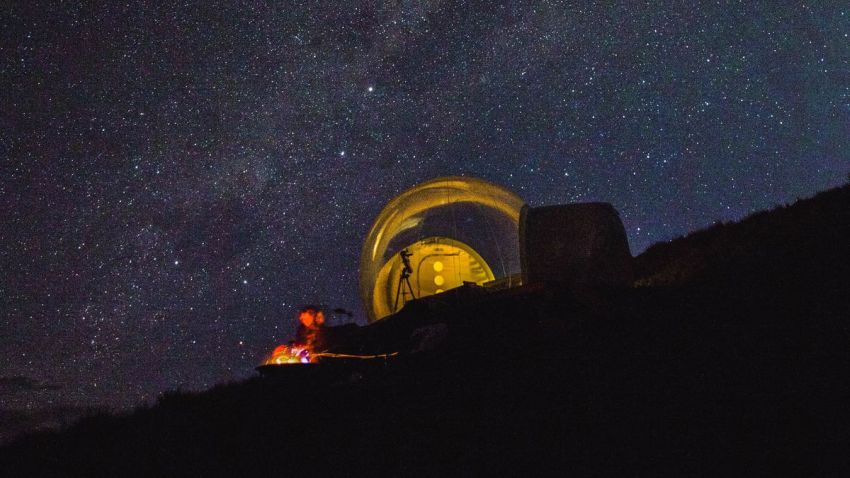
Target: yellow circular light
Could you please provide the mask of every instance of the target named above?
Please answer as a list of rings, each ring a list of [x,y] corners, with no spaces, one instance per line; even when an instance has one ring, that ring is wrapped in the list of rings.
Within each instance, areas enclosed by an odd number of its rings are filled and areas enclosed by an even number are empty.
[[[433,265],[433,267],[434,271],[439,272],[443,270],[444,266],[442,262],[438,261],[436,261]]]
[[[434,283],[438,286],[440,286],[444,284],[445,280],[443,276],[441,275],[436,275],[434,278]]]

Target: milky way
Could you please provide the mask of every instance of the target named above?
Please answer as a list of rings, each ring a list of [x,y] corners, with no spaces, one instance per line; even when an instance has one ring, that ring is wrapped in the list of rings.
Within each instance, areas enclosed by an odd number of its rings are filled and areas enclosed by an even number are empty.
[[[635,255],[651,244],[720,221],[732,220],[846,182],[850,162],[850,7],[839,2],[700,2],[653,2],[587,7],[585,2],[332,2],[247,2],[237,5],[207,1],[96,3],[17,2],[0,10],[0,271],[0,376],[42,385],[3,392],[3,406],[15,408],[66,404],[122,407],[150,401],[167,389],[199,389],[250,375],[263,354],[292,334],[294,311],[306,302],[350,309],[363,321],[356,283],[360,243],[383,204],[403,189],[436,176],[469,174],[509,187],[533,205],[602,200],[620,210]]]

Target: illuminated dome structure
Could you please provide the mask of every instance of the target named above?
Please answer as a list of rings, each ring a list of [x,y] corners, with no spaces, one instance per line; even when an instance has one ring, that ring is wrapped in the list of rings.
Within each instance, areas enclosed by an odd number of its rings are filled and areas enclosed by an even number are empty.
[[[409,300],[433,295],[461,286],[467,281],[483,286],[504,282],[516,284],[520,278],[519,229],[520,213],[525,204],[521,198],[507,189],[480,179],[465,177],[444,177],[425,182],[403,192],[388,203],[377,217],[365,240],[360,262],[360,287],[369,322],[374,322],[398,311]]]

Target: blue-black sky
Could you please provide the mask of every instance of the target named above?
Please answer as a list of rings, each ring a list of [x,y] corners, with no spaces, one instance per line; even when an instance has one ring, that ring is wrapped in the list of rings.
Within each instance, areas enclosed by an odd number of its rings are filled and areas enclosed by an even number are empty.
[[[294,311],[312,301],[361,313],[356,282],[360,242],[381,206],[399,191],[434,176],[461,174],[478,176],[509,187],[533,205],[599,200],[611,202],[622,214],[633,252],[720,220],[732,220],[845,182],[850,167],[850,6],[844,2],[654,2],[445,2],[441,1],[189,2],[13,2],[0,8],[0,308],[0,375],[42,385],[3,392],[3,407],[17,408],[67,404],[125,406],[147,401],[168,388],[196,389],[249,375],[262,354],[291,334]]]

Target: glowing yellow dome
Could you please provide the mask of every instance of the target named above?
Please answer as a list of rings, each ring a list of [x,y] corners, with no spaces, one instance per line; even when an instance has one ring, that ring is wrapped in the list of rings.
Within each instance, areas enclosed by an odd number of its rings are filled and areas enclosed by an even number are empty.
[[[361,256],[360,273],[361,294],[370,322],[378,320],[399,310],[407,300],[435,294],[472,282],[480,285],[497,280],[517,277],[520,271],[518,235],[520,212],[525,203],[521,198],[504,188],[477,178],[459,177],[445,177],[428,181],[403,192],[389,202],[379,214],[365,240]],[[406,274],[401,251],[405,251],[410,268]]]

